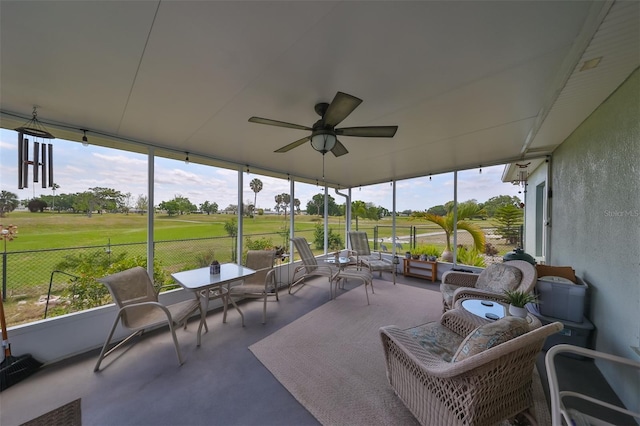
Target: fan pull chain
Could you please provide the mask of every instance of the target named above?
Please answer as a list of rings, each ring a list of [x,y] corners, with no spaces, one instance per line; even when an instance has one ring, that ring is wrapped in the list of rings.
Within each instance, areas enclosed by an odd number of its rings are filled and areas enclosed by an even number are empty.
[[[322,158],[322,176],[323,184],[325,181],[325,156],[323,153]]]

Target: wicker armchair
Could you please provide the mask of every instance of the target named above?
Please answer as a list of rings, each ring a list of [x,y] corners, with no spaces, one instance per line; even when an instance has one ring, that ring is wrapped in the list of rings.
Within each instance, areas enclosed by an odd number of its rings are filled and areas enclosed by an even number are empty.
[[[448,271],[443,274],[440,288],[443,298],[443,311],[445,312],[455,307],[456,301],[465,298],[484,299],[498,301],[505,301],[503,290],[518,290],[526,292],[532,292],[538,277],[535,267],[526,261],[514,260],[498,264],[493,264],[478,274],[468,272]]]
[[[381,328],[380,333],[385,354],[387,377],[396,394],[422,425],[490,425],[523,414],[535,423],[533,416],[533,394],[532,385],[535,363],[546,337],[562,329],[562,323],[556,322],[532,330],[528,328],[524,333],[507,339],[501,343],[495,343],[465,358],[459,356],[475,337],[483,326],[476,329],[465,337],[469,324],[453,310],[443,314],[441,321],[406,330],[391,326]],[[506,321],[522,327],[523,318],[507,317],[490,324]]]

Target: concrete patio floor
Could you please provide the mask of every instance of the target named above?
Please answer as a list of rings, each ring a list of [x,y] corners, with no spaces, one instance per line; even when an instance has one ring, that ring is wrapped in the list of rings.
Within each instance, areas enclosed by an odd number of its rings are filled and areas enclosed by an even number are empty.
[[[195,347],[197,321],[192,319],[187,330],[179,329],[177,333],[185,363],[179,367],[169,332],[163,329],[146,334],[134,344],[107,358],[98,373],[92,372],[99,352],[95,350],[42,368],[35,374],[0,393],[0,424],[4,426],[18,425],[78,398],[82,398],[82,422],[86,425],[317,425],[317,421],[271,374],[247,348],[253,344],[312,310],[329,301],[327,278],[315,278],[289,295],[285,289],[280,291],[280,302],[271,297],[267,309],[267,324],[261,324],[262,304],[257,301],[243,301],[240,306],[245,315],[245,327],[241,327],[240,316],[230,309],[226,325],[222,323],[222,311],[213,311],[208,316],[209,333],[203,335],[202,347]],[[561,383],[590,387],[610,398],[615,398],[595,366],[590,362],[566,358],[559,364]],[[437,291],[440,284],[398,275],[398,283]],[[544,386],[544,356],[542,352],[538,363]],[[390,282],[375,279],[374,286],[394,285]],[[346,291],[359,284],[347,284]],[[623,425],[624,417],[616,422]]]

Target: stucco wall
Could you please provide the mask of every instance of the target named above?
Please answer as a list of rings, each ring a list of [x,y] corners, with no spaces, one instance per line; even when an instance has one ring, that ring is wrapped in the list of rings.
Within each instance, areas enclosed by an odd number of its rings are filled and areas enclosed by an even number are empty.
[[[640,357],[632,348],[640,346],[640,72],[637,68],[626,81],[586,120],[573,133],[553,154],[551,166],[552,176],[550,263],[556,265],[571,265],[590,286],[591,296],[590,317],[596,328],[595,349],[635,359]],[[631,410],[640,411],[640,377],[600,363],[599,367],[621,399]]]

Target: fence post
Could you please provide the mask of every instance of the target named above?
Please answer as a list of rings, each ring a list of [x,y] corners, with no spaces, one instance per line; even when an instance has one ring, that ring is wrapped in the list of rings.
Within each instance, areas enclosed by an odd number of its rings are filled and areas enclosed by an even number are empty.
[[[374,251],[377,251],[378,231],[378,226],[377,224],[374,228],[374,248],[373,246]]]
[[[6,301],[7,285],[7,254],[6,249],[3,253],[3,266],[2,287],[2,295],[3,301]]]
[[[410,247],[411,249],[415,249],[416,245],[416,226],[412,226],[410,229],[410,236],[411,234],[410,243]]]

